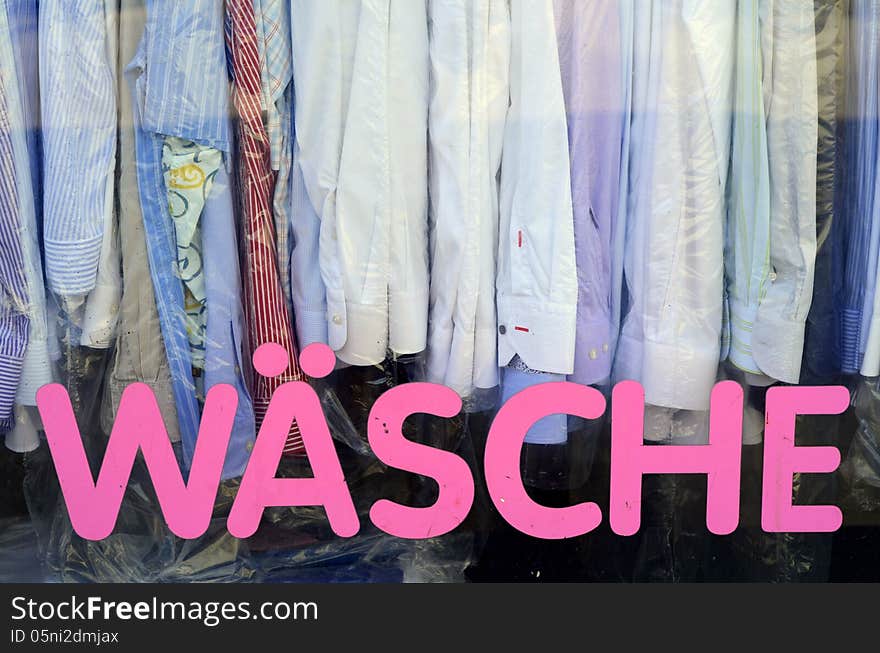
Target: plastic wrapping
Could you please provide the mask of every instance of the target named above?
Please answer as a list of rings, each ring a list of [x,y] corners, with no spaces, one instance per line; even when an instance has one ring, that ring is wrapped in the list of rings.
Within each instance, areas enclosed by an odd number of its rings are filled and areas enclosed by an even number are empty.
[[[880,392],[877,379],[880,192],[877,88],[880,17],[879,0],[663,0],[491,0],[327,2],[89,0],[78,13],[64,0],[5,0],[0,5],[0,420],[6,446],[0,454],[0,581],[123,582],[794,581],[855,580],[880,576],[880,567],[858,558],[880,542]],[[180,539],[166,525],[143,455],[138,456],[112,535],[96,542],[73,530],[36,403],[37,389],[54,381],[67,389],[93,475],[99,471],[125,388],[139,382],[151,389],[182,473],[190,471],[207,393],[216,385],[233,387],[239,399],[221,483],[207,531],[196,539]],[[671,474],[644,477],[639,533],[619,537],[608,526],[612,387],[633,379],[645,388],[645,442],[656,447],[708,444],[710,391],[719,380],[736,381],[744,390],[741,516],[734,534],[714,537],[706,527],[706,476]],[[269,406],[282,384],[307,382],[320,402],[362,528],[354,538],[336,536],[322,507],[267,507],[254,535],[238,540],[227,531],[227,519]],[[371,523],[370,508],[379,498],[425,508],[438,498],[437,481],[387,465],[373,452],[367,435],[371,408],[382,394],[405,383],[445,384],[461,398],[461,411],[449,419],[419,412],[403,422],[405,439],[459,455],[474,476],[475,502],[465,521],[449,534],[421,541],[392,537]],[[587,384],[605,395],[609,409],[596,420],[555,413],[529,426],[520,455],[521,478],[531,499],[550,508],[595,500],[604,521],[587,535],[555,542],[524,535],[504,520],[485,487],[484,448],[500,407],[538,384]],[[854,406],[841,416],[798,416],[797,446],[837,446],[844,460],[836,474],[795,474],[793,503],[841,505],[846,520],[839,533],[765,533],[761,527],[764,411],[767,388],[797,384],[850,387]],[[312,474],[297,421],[292,422],[276,476],[294,478]],[[313,343],[334,351],[336,367],[323,378],[310,377],[299,356]]]

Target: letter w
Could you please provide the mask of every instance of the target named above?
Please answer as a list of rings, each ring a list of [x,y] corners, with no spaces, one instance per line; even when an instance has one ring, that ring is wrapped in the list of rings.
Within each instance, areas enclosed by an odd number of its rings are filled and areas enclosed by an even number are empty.
[[[89,540],[100,540],[110,535],[113,531],[138,450],[142,452],[164,516],[171,531],[180,538],[193,539],[202,535],[209,525],[238,402],[237,392],[231,385],[217,384],[207,394],[189,477],[185,485],[153,392],[145,383],[133,383],[123,393],[96,484],[93,479],[68,393],[61,384],[43,386],[37,393],[37,401],[50,449],[73,528],[79,536]]]

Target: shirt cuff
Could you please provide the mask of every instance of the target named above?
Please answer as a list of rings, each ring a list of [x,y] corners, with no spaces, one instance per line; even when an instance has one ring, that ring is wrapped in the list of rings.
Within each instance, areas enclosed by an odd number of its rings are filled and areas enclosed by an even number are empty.
[[[53,373],[48,341],[44,339],[35,339],[31,338],[28,343],[22,370],[22,374],[17,393],[17,403],[29,406],[36,406],[36,393],[42,387],[53,382]]]
[[[730,345],[728,359],[737,369],[754,374],[761,374],[758,364],[754,359],[752,339],[759,305],[744,303],[730,296],[729,303],[729,313]]]
[[[568,375],[574,372],[574,360],[576,321],[576,304],[560,304],[513,296],[500,296],[498,303],[498,338],[499,366],[507,365],[517,354],[530,369],[551,373]]]
[[[315,308],[294,304],[294,315],[297,334],[297,339],[300,351],[311,344],[317,343],[328,344],[327,307],[323,306]]]
[[[428,289],[424,288],[416,291],[405,291],[389,292],[389,335],[388,346],[396,354],[415,354],[424,351],[426,347],[427,337],[428,307],[429,296]]]
[[[107,349],[113,344],[117,321],[121,296],[121,286],[114,284],[97,284],[87,299],[82,328],[81,345],[98,349]]]
[[[585,385],[598,385],[607,381],[610,377],[613,358],[613,344],[611,340],[611,325],[607,319],[578,322],[575,345],[575,354],[574,371],[569,381]]]
[[[0,433],[8,431],[13,428],[14,424],[13,410],[15,402],[15,398],[22,370],[23,357],[16,355],[7,355],[0,352]]]
[[[753,355],[762,373],[767,376],[789,384],[795,384],[799,382],[805,334],[805,320],[792,320],[776,316],[762,315],[759,308],[758,318],[754,327],[752,338]]]
[[[341,306],[328,301],[328,335],[331,345],[338,344],[335,348],[338,358],[346,363],[357,366],[376,365],[385,360],[387,351],[387,340],[388,318],[385,306],[359,304],[348,302]]]
[[[846,308],[841,311],[841,371],[848,374],[858,372],[863,361],[860,355],[861,343],[861,331],[862,315],[860,309]]]
[[[622,334],[620,338],[616,358],[615,381],[632,380],[640,382],[644,389],[646,403],[662,407],[701,411],[709,410],[711,392],[716,381],[720,357],[720,341],[716,348],[700,351],[691,344],[669,344]]]
[[[44,239],[44,248],[46,277],[50,290],[60,295],[84,295],[89,293],[95,286],[103,236],[99,236],[80,242],[59,241]]]

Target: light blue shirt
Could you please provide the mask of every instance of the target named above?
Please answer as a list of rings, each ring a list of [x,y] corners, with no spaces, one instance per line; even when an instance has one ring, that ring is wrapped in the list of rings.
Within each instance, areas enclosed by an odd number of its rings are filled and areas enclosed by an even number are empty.
[[[290,198],[292,207],[290,213],[290,230],[292,250],[290,255],[289,274],[297,341],[301,351],[310,344],[317,343],[328,344],[326,289],[321,275],[319,249],[321,222],[309,199],[299,162],[299,151],[295,145],[290,183]]]

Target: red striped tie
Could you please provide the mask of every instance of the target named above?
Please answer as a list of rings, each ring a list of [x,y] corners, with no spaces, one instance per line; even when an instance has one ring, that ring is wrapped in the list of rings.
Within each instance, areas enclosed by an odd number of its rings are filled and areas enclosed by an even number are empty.
[[[286,371],[278,377],[266,378],[254,373],[253,398],[257,427],[261,425],[273,392],[284,382],[304,379],[298,363],[289,313],[284,301],[277,263],[276,241],[273,216],[271,207],[276,176],[270,165],[269,141],[262,119],[260,67],[253,0],[227,0],[231,31],[229,35],[233,64],[234,86],[234,103],[239,119],[238,127],[241,163],[240,172],[243,212],[245,250],[243,267],[245,308],[248,324],[248,341],[252,352],[263,343],[272,342],[284,346],[291,361]],[[285,448],[285,454],[302,454],[304,449],[298,427],[294,421]]]

